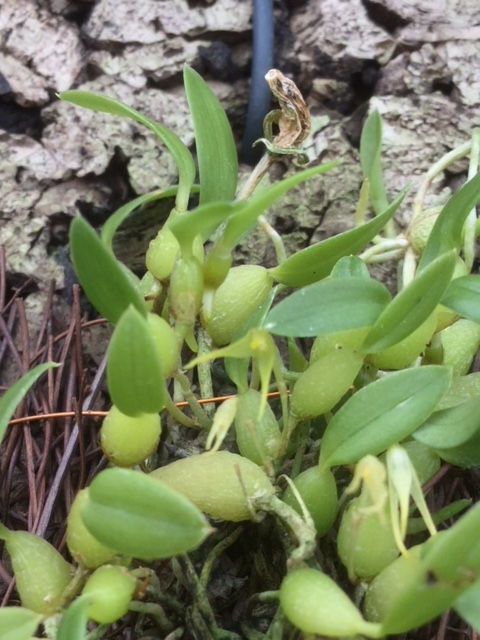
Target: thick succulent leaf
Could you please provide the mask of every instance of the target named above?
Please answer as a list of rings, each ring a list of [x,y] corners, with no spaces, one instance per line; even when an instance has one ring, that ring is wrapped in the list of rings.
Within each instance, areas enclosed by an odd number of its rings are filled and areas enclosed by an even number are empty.
[[[447,368],[436,366],[425,366],[392,373],[359,390],[340,408],[329,423],[322,439],[319,464],[321,468],[355,463],[367,454],[376,455],[384,451],[390,446],[401,441],[415,431],[431,414],[438,402],[449,386],[451,374]]]
[[[198,73],[186,65],[184,71],[184,85],[194,127],[199,170],[200,190],[200,205],[221,200],[230,200],[234,198],[236,188],[238,172],[238,164],[236,148],[231,128],[224,110],[216,96]]]
[[[458,251],[462,244],[462,233],[464,224],[470,212],[480,199],[480,172],[452,196],[443,208],[436,221],[430,234],[417,270],[421,271],[440,255],[453,249]]]
[[[361,277],[350,277],[346,278],[335,278],[313,284],[298,291],[283,300],[270,311],[263,326],[274,334],[292,337],[313,337],[321,334],[372,326],[390,301],[390,295],[386,288],[379,282]]]
[[[452,280],[441,300],[442,304],[455,311],[464,318],[480,323],[480,275],[469,275]]]
[[[431,314],[439,302],[448,285],[454,269],[456,258],[456,253],[452,251],[442,255],[432,262],[409,283],[392,301],[378,318],[365,340],[362,349],[370,353],[376,352],[389,347],[401,341],[415,331]]]
[[[479,606],[480,598],[480,579],[477,579],[455,602],[454,608],[464,621],[478,633],[480,633],[480,610]]]
[[[378,215],[388,207],[388,202],[384,186],[381,165],[382,133],[382,121],[379,113],[376,109],[368,117],[363,126],[360,143],[360,157],[362,169],[365,177],[368,178],[370,187],[370,197],[373,209]]]
[[[142,413],[155,413],[161,411],[164,405],[164,392],[165,386],[163,370],[158,351],[150,331],[147,320],[133,307],[129,307],[121,317],[116,326],[108,348],[107,358],[107,380],[109,392],[113,402],[122,413],[131,416],[136,416]]]
[[[195,177],[196,170],[192,155],[180,138],[166,127],[151,120],[134,109],[112,98],[85,91],[71,90],[59,93],[59,98],[72,104],[95,111],[129,118],[147,127],[157,136],[170,152],[174,158],[179,172],[179,184],[177,198],[177,207],[179,211],[186,210],[190,193]]]
[[[368,244],[385,226],[394,215],[406,195],[406,188],[401,193],[384,212],[374,218],[367,223],[306,248],[294,254],[278,266],[270,270],[272,277],[279,283],[293,287],[299,287],[314,283],[328,276],[336,263],[343,257],[362,251]]]
[[[87,594],[76,598],[63,613],[57,630],[56,640],[86,640],[87,634],[88,612],[92,602],[92,597]]]
[[[110,216],[103,225],[101,233],[101,239],[107,248],[112,250],[112,244],[113,238],[119,227],[122,223],[134,210],[139,208],[143,205],[153,202],[159,199],[168,198],[174,196],[179,188],[175,186],[164,190],[159,189],[140,196],[132,201],[123,206]]]
[[[480,575],[480,544],[478,534],[480,526],[480,504],[473,507],[448,530],[430,540],[424,556],[419,564],[416,579],[412,577],[408,585],[398,598],[382,622],[382,628],[385,635],[398,634],[415,629],[430,621],[452,606]]]
[[[123,555],[148,560],[170,557],[181,553],[185,553],[197,547],[211,531],[208,522],[201,512],[187,499],[155,478],[136,471],[116,468],[103,471],[96,476],[89,488],[89,498],[81,510],[81,516],[87,528],[101,543]]]
[[[18,405],[30,388],[44,372],[53,367],[60,366],[56,363],[46,363],[39,365],[16,381],[4,394],[0,400],[0,444],[3,439],[9,422],[13,415]]]
[[[8,607],[0,610],[0,637],[3,640],[30,640],[35,632],[42,618],[42,616],[28,609],[21,607]]]
[[[121,264],[114,255],[105,245],[94,230],[82,217],[78,216],[73,221],[70,228],[70,245],[72,260],[80,282],[87,296],[96,309],[114,325],[129,305],[133,305],[141,314],[146,315],[145,302]]]
[[[415,431],[413,437],[427,446],[436,449],[446,449],[460,445],[466,442],[476,434],[480,429],[480,398],[475,398],[467,402],[433,413],[420,428]]]

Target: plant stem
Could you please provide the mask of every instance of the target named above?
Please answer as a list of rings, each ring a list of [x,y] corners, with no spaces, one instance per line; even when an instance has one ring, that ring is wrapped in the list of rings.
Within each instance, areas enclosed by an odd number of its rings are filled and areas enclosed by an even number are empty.
[[[183,372],[178,372],[175,377],[179,384],[180,384],[181,390],[185,399],[188,403],[200,426],[205,429],[210,429],[212,421],[199,403],[195,395],[192,391],[188,377]]]
[[[198,428],[194,421],[183,413],[176,405],[167,391],[165,397],[165,408],[168,412],[176,421],[184,426],[191,428]]]
[[[214,397],[213,385],[211,371],[211,362],[200,362],[197,366],[198,377],[200,390],[200,395],[202,399],[210,398]],[[198,345],[199,347],[198,356],[211,352],[212,340],[210,337],[202,327],[199,331],[198,336]],[[205,408],[205,412],[209,419],[212,419],[215,412],[215,404],[207,404]]]
[[[463,253],[465,262],[469,272],[472,270],[475,254],[475,230],[477,219],[475,206],[473,208],[466,220],[464,228],[464,234]],[[470,180],[477,174],[478,170],[480,151],[480,129],[476,128],[472,135],[472,143],[470,157],[470,161],[467,180]]]
[[[297,540],[298,545],[290,555],[287,561],[287,565],[292,568],[302,565],[307,560],[314,554],[316,546],[316,531],[312,520],[308,513],[303,517],[298,514],[295,510],[277,497],[273,495],[263,495],[252,498],[252,503],[255,509],[274,514],[287,524],[294,534]]]
[[[253,170],[243,186],[238,193],[235,200],[246,200],[250,197],[269,169],[277,159],[267,152],[260,160]]]

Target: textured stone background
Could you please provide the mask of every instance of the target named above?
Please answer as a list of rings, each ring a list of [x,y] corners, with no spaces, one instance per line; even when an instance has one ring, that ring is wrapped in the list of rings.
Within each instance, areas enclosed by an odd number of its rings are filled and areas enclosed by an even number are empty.
[[[75,108],[57,100],[54,93],[71,88],[86,89],[116,97],[171,128],[189,145],[194,141],[182,85],[182,68],[185,62],[198,69],[224,104],[240,143],[247,102],[251,33],[251,3],[246,0],[36,0],[3,0],[0,10],[0,243],[6,246],[9,273],[19,282],[26,276],[33,276],[38,288],[27,301],[33,312],[42,302],[52,277],[60,294],[65,284],[65,246],[69,221],[79,210],[98,226],[116,208],[138,194],[176,182],[173,161],[150,132],[132,122]],[[361,177],[358,160],[359,133],[368,109],[378,108],[384,120],[384,171],[389,197],[410,181],[412,191],[399,215],[400,225],[408,219],[411,200],[422,174],[442,155],[467,140],[473,128],[480,125],[480,3],[476,0],[278,0],[276,7],[276,66],[295,79],[307,98],[315,124],[308,151],[320,161],[342,158],[342,167],[296,189],[270,213],[272,219],[284,233],[290,250],[352,225]],[[133,265],[140,268],[144,247],[161,222],[151,216],[127,234],[132,240],[117,243],[119,252]],[[457,185],[466,164],[460,163],[436,181],[427,198],[428,205],[444,201]],[[239,258],[252,251],[258,261],[269,262],[271,249],[256,235],[239,251]],[[289,161],[274,168],[274,175],[296,170]]]

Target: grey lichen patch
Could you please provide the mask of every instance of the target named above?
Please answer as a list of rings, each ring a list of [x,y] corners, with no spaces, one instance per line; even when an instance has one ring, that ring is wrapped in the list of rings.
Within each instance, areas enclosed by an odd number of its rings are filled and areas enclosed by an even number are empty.
[[[390,58],[395,46],[395,41],[386,30],[382,29],[369,19],[364,3],[360,0],[325,0],[320,3],[309,3],[295,13],[292,19],[291,26],[302,54],[310,56],[312,48],[319,49],[333,58],[337,59],[346,55],[361,59],[373,59],[384,62]]]
[[[95,51],[91,54],[89,62],[97,66],[104,74],[115,77],[135,88],[139,89],[145,87],[149,79],[156,82],[163,82],[182,72],[185,62],[191,62],[197,54],[198,46],[207,43],[200,41],[189,41],[181,37],[173,37],[155,43],[144,45],[127,45],[120,54],[104,50]]]
[[[55,16],[28,0],[4,0],[0,14],[0,39],[4,53],[13,58],[23,67],[30,70],[31,76],[38,76],[37,80],[22,86],[16,75],[16,67],[9,65],[2,72],[9,84],[17,90],[19,103],[27,105],[44,103],[46,99],[44,91],[47,87],[60,92],[70,87],[83,66],[84,50],[79,38],[77,28],[59,16]],[[23,77],[28,74],[24,70]]]
[[[68,167],[75,176],[80,177],[90,174],[99,175],[104,173],[117,150],[121,150],[125,158],[133,158],[132,171],[132,181],[141,192],[159,184],[156,177],[160,172],[162,181],[165,184],[165,174],[171,167],[165,159],[166,148],[149,129],[129,119],[83,109],[63,102],[58,102],[47,109],[47,118],[51,123],[45,129],[43,139],[45,146],[55,150],[56,155],[65,167]],[[183,91],[174,89],[169,91],[149,89],[137,94],[131,86],[104,76],[97,80],[81,86],[80,90],[91,91],[115,98],[134,108],[178,133],[187,144],[191,143],[193,134]],[[143,162],[146,174],[143,180],[139,174],[139,165]],[[145,155],[146,161],[140,159]]]
[[[33,71],[13,56],[0,53],[0,67],[2,70],[2,74],[7,81],[11,90],[15,97],[18,104],[22,106],[27,107],[46,104],[49,99],[48,86],[49,88],[49,81]]]
[[[40,217],[50,217],[56,214],[62,213],[72,217],[80,212],[79,207],[79,203],[100,209],[105,209],[109,206],[112,195],[111,189],[100,179],[75,179],[56,184],[44,190],[44,191],[34,206],[33,210],[35,218]]]
[[[193,7],[185,0],[144,0],[134,3],[127,0],[100,0],[94,8],[85,29],[88,36],[93,39],[104,42],[117,42],[127,44],[149,44],[161,42],[172,36],[192,37],[211,32],[245,32],[250,29],[251,9],[250,3],[233,0],[218,0],[211,6]]]

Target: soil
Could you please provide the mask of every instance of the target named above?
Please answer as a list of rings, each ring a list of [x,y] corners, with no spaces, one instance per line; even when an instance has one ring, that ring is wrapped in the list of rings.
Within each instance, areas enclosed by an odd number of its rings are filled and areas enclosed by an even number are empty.
[[[1,521],[11,528],[24,528],[42,535],[64,550],[65,518],[74,495],[105,464],[97,445],[98,420],[81,418],[78,408],[104,410],[109,404],[103,381],[103,354],[111,331],[97,316],[79,291],[69,257],[68,230],[72,218],[80,213],[97,229],[118,208],[136,196],[177,183],[174,162],[152,133],[133,122],[77,108],[58,99],[57,93],[75,88],[113,96],[173,130],[191,149],[195,144],[182,82],[182,68],[187,63],[203,76],[223,104],[241,149],[249,96],[252,49],[252,3],[242,0],[9,0],[4,0],[0,9],[0,244],[0,304],[2,308],[0,364],[0,383],[4,389],[41,359],[52,359],[64,364],[18,408],[17,417],[61,411],[74,412],[68,417],[15,427],[5,440],[0,466],[2,476]],[[468,141],[474,128],[480,126],[480,4],[472,0],[274,0],[275,30],[274,66],[296,81],[312,113],[312,134],[304,145],[313,163],[342,160],[338,168],[295,188],[269,212],[269,220],[282,233],[288,254],[353,226],[362,176],[359,158],[360,135],[366,116],[376,108],[383,119],[383,169],[388,198],[392,200],[407,183],[411,188],[395,220],[399,233],[407,227],[418,188],[426,171],[443,155]],[[219,628],[242,634],[242,621],[260,633],[270,624],[276,605],[258,601],[251,594],[278,588],[280,560],[275,545],[268,543],[272,525],[244,525],[241,536],[215,566],[209,591]],[[115,252],[136,274],[143,274],[146,247],[166,219],[171,203],[144,208],[125,222],[115,241]],[[211,637],[203,634],[186,586],[181,592],[188,609],[184,635],[167,635],[150,622],[130,616],[124,626],[112,629],[110,638]],[[436,177],[424,200],[425,207],[441,206],[466,178],[467,160],[460,160]],[[262,233],[256,231],[238,247],[235,260],[273,266],[276,255]],[[4,603],[16,601],[7,563],[0,566],[0,585]],[[468,479],[452,474],[457,492],[474,495],[479,483],[474,473]],[[272,167],[269,181],[298,170],[288,158]],[[446,638],[446,622],[419,632],[418,638]],[[377,274],[392,288],[397,265],[377,266]],[[473,634],[450,619],[456,634]],[[220,527],[217,542],[232,532]],[[242,164],[242,181],[252,169]],[[199,446],[179,437],[183,447]],[[258,127],[265,113],[257,113]],[[194,558],[200,568],[203,557]]]

